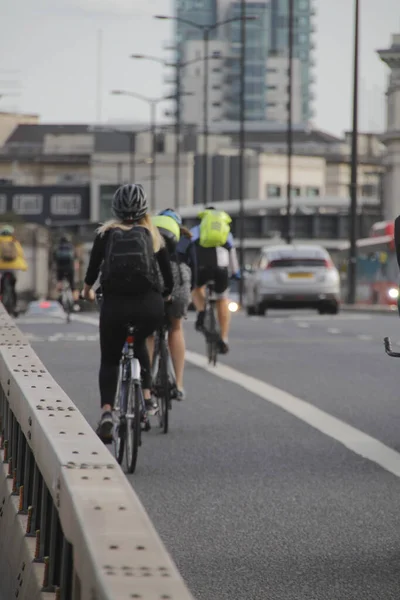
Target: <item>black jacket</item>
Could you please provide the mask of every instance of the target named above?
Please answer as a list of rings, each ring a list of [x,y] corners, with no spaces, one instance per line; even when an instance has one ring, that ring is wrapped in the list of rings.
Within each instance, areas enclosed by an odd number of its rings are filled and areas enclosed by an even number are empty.
[[[109,235],[109,231],[107,231],[102,235],[97,235],[94,241],[85,278],[85,283],[91,287],[92,287],[98,278],[105,255],[107,243]],[[164,281],[164,290],[163,295],[167,297],[172,293],[174,284],[169,255],[166,247],[162,247],[155,255]]]

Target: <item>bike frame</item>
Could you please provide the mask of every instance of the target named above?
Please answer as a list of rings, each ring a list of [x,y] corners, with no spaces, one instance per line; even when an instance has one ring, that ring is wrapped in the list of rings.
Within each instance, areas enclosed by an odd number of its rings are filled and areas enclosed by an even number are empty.
[[[121,363],[122,372],[121,383],[126,383],[128,376],[127,370],[128,364],[130,372],[129,377],[131,383],[141,385],[141,369],[139,361],[134,355],[134,327],[129,327],[125,344],[122,352]],[[127,406],[123,407],[119,405],[118,408],[121,416],[124,415],[127,419],[132,418],[135,416],[126,413]],[[120,398],[117,399],[120,403]]]

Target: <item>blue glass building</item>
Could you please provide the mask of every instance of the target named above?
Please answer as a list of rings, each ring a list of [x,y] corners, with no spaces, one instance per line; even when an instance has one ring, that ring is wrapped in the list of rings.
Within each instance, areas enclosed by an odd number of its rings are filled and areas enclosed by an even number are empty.
[[[312,104],[313,97],[312,86],[314,82],[312,71],[314,64],[313,53],[314,47],[312,36],[314,29],[312,18],[315,14],[314,0],[294,0],[294,32],[293,36],[294,48],[294,58],[298,58],[301,64],[301,76],[302,112],[303,122],[307,124],[314,115]],[[289,0],[270,0],[271,18],[271,38],[270,53],[280,55],[288,52],[288,36],[289,4]]]
[[[246,16],[257,16],[257,20],[247,22],[245,94],[246,120],[255,121],[266,121],[266,108],[268,104],[268,58],[272,56],[288,56],[288,24],[289,0],[246,0]],[[315,13],[313,4],[315,0],[294,0],[294,31],[293,35],[294,49],[293,57],[299,60],[301,72],[301,119],[303,124],[309,123],[314,115],[313,106],[313,51],[314,47],[312,37],[314,30],[312,18]],[[213,30],[210,39],[216,38],[228,41],[229,49],[225,65],[224,87],[225,91],[225,119],[233,121],[239,120],[241,29],[241,21],[236,21],[225,27],[221,27]],[[224,5],[224,18],[235,18],[241,15],[241,0],[176,0],[175,14],[178,17],[193,21],[201,25],[211,25],[217,22],[219,11],[219,3]],[[176,20],[175,27],[176,46],[178,51],[187,40],[197,40],[202,38],[202,31]]]

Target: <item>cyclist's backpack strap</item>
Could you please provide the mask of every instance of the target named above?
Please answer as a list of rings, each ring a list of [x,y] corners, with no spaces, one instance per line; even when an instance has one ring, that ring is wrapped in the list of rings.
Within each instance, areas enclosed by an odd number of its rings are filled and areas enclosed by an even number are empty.
[[[137,295],[152,288],[156,289],[160,288],[156,272],[155,258],[151,234],[148,229],[138,226],[134,226],[128,230],[116,227],[110,230],[106,246],[104,261],[102,270],[101,283],[103,289],[115,294],[128,295]]]
[[[200,226],[200,232],[199,245],[205,248],[214,248],[223,246],[227,243],[230,230],[231,219],[228,214],[223,211],[211,210],[206,212],[202,219]]]

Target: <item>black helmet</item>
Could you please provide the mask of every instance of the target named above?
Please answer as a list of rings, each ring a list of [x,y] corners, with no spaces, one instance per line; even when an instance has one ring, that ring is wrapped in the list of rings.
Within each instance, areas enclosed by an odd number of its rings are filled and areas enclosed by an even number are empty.
[[[60,239],[60,243],[64,244],[71,243],[71,238],[69,234],[63,234]]]
[[[143,218],[148,211],[148,205],[147,198],[142,186],[139,184],[127,184],[118,188],[114,195],[112,203],[112,211],[115,217],[124,221],[137,221]]]

